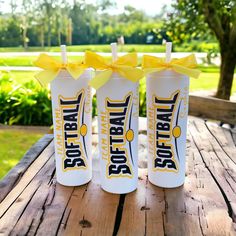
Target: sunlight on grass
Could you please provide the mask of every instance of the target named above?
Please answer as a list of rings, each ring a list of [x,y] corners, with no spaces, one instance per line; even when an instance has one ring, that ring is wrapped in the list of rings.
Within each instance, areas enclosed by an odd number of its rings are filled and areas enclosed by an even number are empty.
[[[22,84],[30,81],[33,80],[37,81],[34,77],[34,75],[38,72],[32,71],[11,71],[10,74],[11,78],[17,82]]]
[[[43,134],[40,130],[39,132],[35,131],[34,132],[30,131],[10,129],[0,129],[0,167],[1,165],[0,172],[0,179],[12,168],[15,166],[24,155],[27,150],[39,139],[43,136]]]
[[[216,90],[219,78],[219,73],[210,73],[202,72],[199,78],[197,79],[191,79],[190,82],[190,91],[203,90]],[[29,71],[12,71],[11,74],[12,78],[18,82],[19,83],[23,83],[27,82],[31,80],[37,80],[33,77],[36,73],[37,72]],[[232,88],[232,92],[235,93],[236,91],[236,75],[235,73],[233,86]],[[146,80],[142,80],[142,83],[146,82],[144,81]]]
[[[14,57],[10,57],[0,58],[0,66],[34,66],[33,64],[34,62],[37,58],[37,56],[12,56]],[[83,59],[81,56],[68,56],[69,60],[74,61],[79,61]],[[53,58],[57,59],[59,61],[61,60],[60,56],[53,56]]]

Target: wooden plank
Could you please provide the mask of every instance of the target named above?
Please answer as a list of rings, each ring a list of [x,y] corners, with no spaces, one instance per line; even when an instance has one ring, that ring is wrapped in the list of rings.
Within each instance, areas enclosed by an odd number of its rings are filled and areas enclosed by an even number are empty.
[[[229,217],[227,205],[221,192],[204,163],[199,152],[194,143],[191,136],[188,138],[191,142],[191,146],[188,150],[187,157],[187,169],[185,185],[175,189],[165,189],[165,198],[166,206],[164,226],[166,235],[227,235],[234,234],[232,219]]]
[[[159,188],[149,183],[145,177],[139,180],[139,186],[138,190],[126,196],[122,216],[121,224],[117,235],[157,235],[187,235],[234,235],[233,223],[232,219],[228,214],[228,208],[220,189],[211,174],[206,167],[198,150],[193,141],[191,136],[188,136],[188,140],[187,169],[185,185],[181,187],[172,189],[165,189]]]
[[[24,173],[45,148],[51,141],[53,137],[52,135],[46,135],[40,139],[37,143],[33,145],[30,149],[24,156],[21,160],[14,168],[10,170],[6,176],[0,182],[0,190],[1,188],[0,195],[0,202],[4,199],[9,192],[19,181]]]
[[[71,198],[66,209],[69,213],[63,218],[59,233],[63,235],[112,235],[114,229],[116,214],[120,196],[114,194],[110,194],[102,190],[99,183],[96,181],[91,181],[88,186],[83,186],[75,188]]]
[[[210,119],[219,120],[226,123],[231,124],[236,124],[236,103],[234,102],[229,101],[216,98],[212,97],[198,96],[194,95],[190,95],[189,98],[189,114],[191,115]]]
[[[119,204],[120,196],[114,194],[110,194],[102,190],[100,186],[99,161],[99,156],[97,148],[97,144],[98,140],[97,135],[93,135],[93,147],[92,151],[93,155],[93,179],[89,184],[78,187],[75,188],[70,198],[63,217],[59,227],[58,234],[61,235],[112,235],[114,230],[115,223],[117,211],[117,208]]]
[[[138,189],[134,192],[126,195],[125,202],[122,214],[122,218],[119,230],[117,235],[156,235],[158,232],[158,235],[164,235],[164,231],[163,224],[164,226],[163,217],[163,212],[165,211],[164,198],[163,190],[155,186],[148,182],[147,175],[147,169],[139,169],[139,178]]]
[[[17,195],[13,203],[9,207],[8,205],[7,211],[3,211],[1,206],[0,230],[0,234],[7,235],[9,235],[14,227],[22,216],[23,215],[24,215],[25,210],[30,203],[42,183],[46,181],[48,183],[51,178],[51,176],[53,172],[54,166],[54,161],[52,157],[47,161],[47,162],[44,167],[40,169],[40,171],[36,174],[35,178],[31,179],[30,183],[27,186],[22,193],[18,194]],[[1,204],[3,204],[5,200],[3,200]]]
[[[19,219],[11,232],[11,235],[19,235],[19,231],[21,235],[33,235],[35,234],[40,223],[44,212],[45,203],[50,202],[54,195],[54,186],[52,186],[53,180],[50,178],[53,177],[48,175],[49,178],[46,178],[39,187],[28,204],[23,213]],[[54,169],[52,165],[52,172],[53,170]],[[53,171],[51,174],[53,175]]]
[[[138,189],[132,193],[126,194],[123,209],[122,216],[118,233],[118,235],[122,236],[123,235],[145,235],[145,223],[146,213],[145,215],[146,207],[146,182],[147,180],[146,171],[140,169],[138,187]]]
[[[228,155],[231,160],[236,164],[236,148],[231,134],[229,129],[223,128],[216,124],[217,123],[207,121],[206,124],[206,126],[212,136],[218,143],[227,156]]]
[[[236,146],[236,128],[235,128],[229,132],[231,133],[235,146]]]
[[[57,233],[60,235],[79,235],[83,234],[88,235],[112,235],[114,229],[117,207],[120,199],[119,195],[115,195],[104,192],[100,187],[100,182],[97,147],[97,135],[93,135],[93,148],[92,153],[95,155],[93,159],[93,181],[88,184],[90,185],[85,185],[73,188],[65,187],[57,184],[53,199],[50,205],[44,207],[44,213],[41,217],[41,221],[37,231],[37,235],[53,235]]]
[[[97,147],[97,134],[93,140],[93,153],[95,157],[93,164],[93,179],[91,183],[78,187],[67,187],[57,184],[55,178],[55,169],[53,153],[53,144],[51,143],[27,169],[20,180],[0,205],[0,235],[98,235],[150,235],[235,235],[234,225],[235,219],[235,172],[234,153],[235,147],[231,137],[228,132],[220,127],[211,127],[212,123],[206,123],[200,119],[190,118],[189,127],[187,163],[187,171],[185,185],[174,189],[161,189],[148,182],[146,169],[140,169],[140,174],[138,190],[125,196],[121,196],[107,193],[100,189],[100,183]],[[141,143],[139,147],[145,160],[146,136],[143,132],[140,136]]]
[[[226,204],[227,204],[230,217],[232,217],[233,221],[236,222],[236,195],[235,191],[236,187],[236,166],[232,159],[224,152],[219,144],[215,139],[210,133],[205,124],[202,120],[198,119],[193,119],[195,120],[190,120],[190,132],[193,138],[193,142],[194,142],[198,150],[205,165],[205,167],[210,173],[224,197]]]
[[[44,205],[43,209],[43,213],[40,219],[40,220],[36,234],[44,236],[45,235],[56,235],[60,226],[60,224],[64,215],[65,214],[67,205],[72,195],[74,188],[75,187],[68,187],[58,184],[57,185],[55,181],[50,187],[52,192],[52,198],[48,200],[47,201]]]
[[[0,204],[0,218],[7,210],[16,200],[19,196],[29,184],[37,173],[41,170],[46,163],[53,154],[54,153],[54,149],[53,142],[51,142],[46,148],[32,164],[23,175],[19,182],[17,184],[9,193],[3,200]]]

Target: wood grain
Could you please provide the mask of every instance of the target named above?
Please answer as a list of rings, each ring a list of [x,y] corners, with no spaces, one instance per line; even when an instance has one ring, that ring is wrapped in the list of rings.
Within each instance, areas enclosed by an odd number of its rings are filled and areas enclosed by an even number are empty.
[[[194,95],[190,95],[189,98],[189,114],[191,115],[209,119],[219,120],[226,123],[231,124],[236,124],[236,103],[226,100],[224,100],[212,97],[198,96]]]
[[[33,150],[28,152],[26,160],[12,169],[0,185],[0,196],[3,200],[0,204],[0,235],[105,235],[178,235],[184,236],[207,235],[236,235],[235,227],[236,217],[236,149],[234,137],[231,130],[220,127],[213,122],[206,121],[190,116],[187,143],[187,167],[185,184],[179,188],[169,189],[163,189],[148,183],[147,170],[142,163],[142,169],[139,169],[139,181],[137,190],[127,195],[116,195],[105,192],[100,188],[99,163],[97,152],[97,135],[93,135],[93,180],[88,184],[78,187],[66,187],[56,183],[53,142],[50,143],[52,136],[47,136],[36,144]],[[141,119],[139,145],[141,161],[145,162],[146,154],[146,143],[145,120]],[[6,180],[11,183],[8,188]]]
[[[46,135],[40,139],[36,144],[31,147],[29,151],[28,151],[17,165],[11,170],[8,173],[4,178],[4,179],[0,181],[0,190],[1,188],[0,195],[0,202],[4,199],[9,192],[17,183],[19,179],[20,179],[27,169],[34,161],[45,148],[53,138],[53,136],[51,135]]]

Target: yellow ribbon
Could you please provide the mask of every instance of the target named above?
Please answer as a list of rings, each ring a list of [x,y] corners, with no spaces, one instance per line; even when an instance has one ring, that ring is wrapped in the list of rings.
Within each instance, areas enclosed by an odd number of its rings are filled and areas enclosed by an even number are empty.
[[[197,65],[196,59],[194,55],[193,54],[189,55],[189,56],[178,59],[173,59],[169,62],[166,62],[165,59],[147,55],[144,55],[143,58],[142,67],[146,75],[147,74],[155,72],[159,72],[163,70],[169,69],[173,69],[175,72],[186,75],[190,77],[197,78],[200,74],[200,70],[196,69]]]
[[[41,54],[38,58],[34,63],[34,65],[43,69],[45,70],[38,72],[35,76],[43,86],[45,86],[53,80],[59,73],[61,69],[66,69],[71,76],[75,79],[78,79],[79,77],[84,71],[87,67],[83,62],[70,63],[64,64],[59,62],[46,54]]]
[[[137,54],[135,53],[131,53],[118,58],[115,62],[109,63],[101,56],[95,53],[87,51],[85,54],[85,61],[86,65],[93,68],[97,70],[101,70],[101,72],[94,77],[90,82],[90,85],[96,89],[98,89],[108,82],[113,72],[116,72],[121,76],[133,82],[136,82],[143,77],[143,72],[141,69],[135,68],[137,65]]]

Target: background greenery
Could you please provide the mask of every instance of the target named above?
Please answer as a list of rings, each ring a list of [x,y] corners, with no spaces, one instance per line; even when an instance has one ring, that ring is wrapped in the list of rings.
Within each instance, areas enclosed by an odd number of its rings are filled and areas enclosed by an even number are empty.
[[[29,148],[31,146],[43,135],[42,132],[36,131],[32,132],[24,130],[20,130],[14,129],[16,130],[8,129],[0,129],[0,167],[1,165],[0,172],[0,179],[14,166],[18,163],[18,161],[22,158],[24,154]],[[14,148],[13,150],[12,146],[14,142]]]
[[[203,90],[216,90],[220,75],[220,68],[210,63],[211,59],[220,55],[219,43],[204,18],[203,11],[205,5],[210,6],[218,22],[228,26],[223,28],[223,35],[229,39],[227,32],[231,35],[230,30],[234,24],[234,14],[235,1],[221,0],[204,1],[186,0],[177,1],[169,15],[165,5],[160,13],[153,16],[148,15],[143,11],[127,5],[123,13],[116,15],[112,15],[110,10],[114,7],[115,3],[111,0],[98,0],[89,5],[86,1],[52,0],[10,0],[0,0],[0,4],[8,3],[10,11],[6,12],[0,11],[0,52],[6,53],[0,60],[0,66],[5,66],[4,70],[8,70],[10,66],[22,66],[31,67],[36,56],[10,56],[9,52],[60,52],[59,44],[67,44],[67,52],[82,52],[89,50],[100,52],[110,52],[110,43],[123,36],[126,44],[119,46],[119,52],[140,52],[147,53],[164,52],[166,47],[161,44],[166,40],[174,42],[173,52],[207,52],[207,58],[199,67],[202,71],[199,80],[191,79],[190,86],[190,91]],[[43,125],[50,126],[52,123],[50,93],[48,88],[41,88],[38,83],[33,77],[35,71],[3,71],[0,75],[0,108],[0,123],[4,124],[35,125]],[[0,178],[17,163],[24,153],[42,134],[36,132],[30,132],[19,130],[8,130],[0,127]],[[140,82],[140,115],[145,117],[146,109],[145,82],[143,78]],[[93,115],[96,115],[96,98],[93,97]],[[81,60],[80,56],[71,56],[70,60]],[[235,79],[231,92],[236,92],[236,84]],[[223,45],[235,45],[223,39]],[[229,47],[229,55],[234,51]],[[226,95],[230,95],[230,89]]]
[[[15,71],[17,72],[2,73],[0,77],[0,107],[5,108],[0,110],[0,123],[12,125],[12,124],[29,125],[44,125],[51,126],[52,120],[50,94],[49,88],[42,88],[34,78],[35,71],[26,72],[22,71]],[[190,84],[190,91],[203,90],[213,90],[216,86],[219,73],[219,69],[213,66],[209,67],[202,66],[199,68],[203,71],[198,79],[191,79]],[[146,90],[145,79],[140,80],[140,116],[146,116]],[[92,99],[94,104],[93,109],[93,116],[96,115],[96,96]],[[236,83],[233,84],[233,92],[236,92]]]

